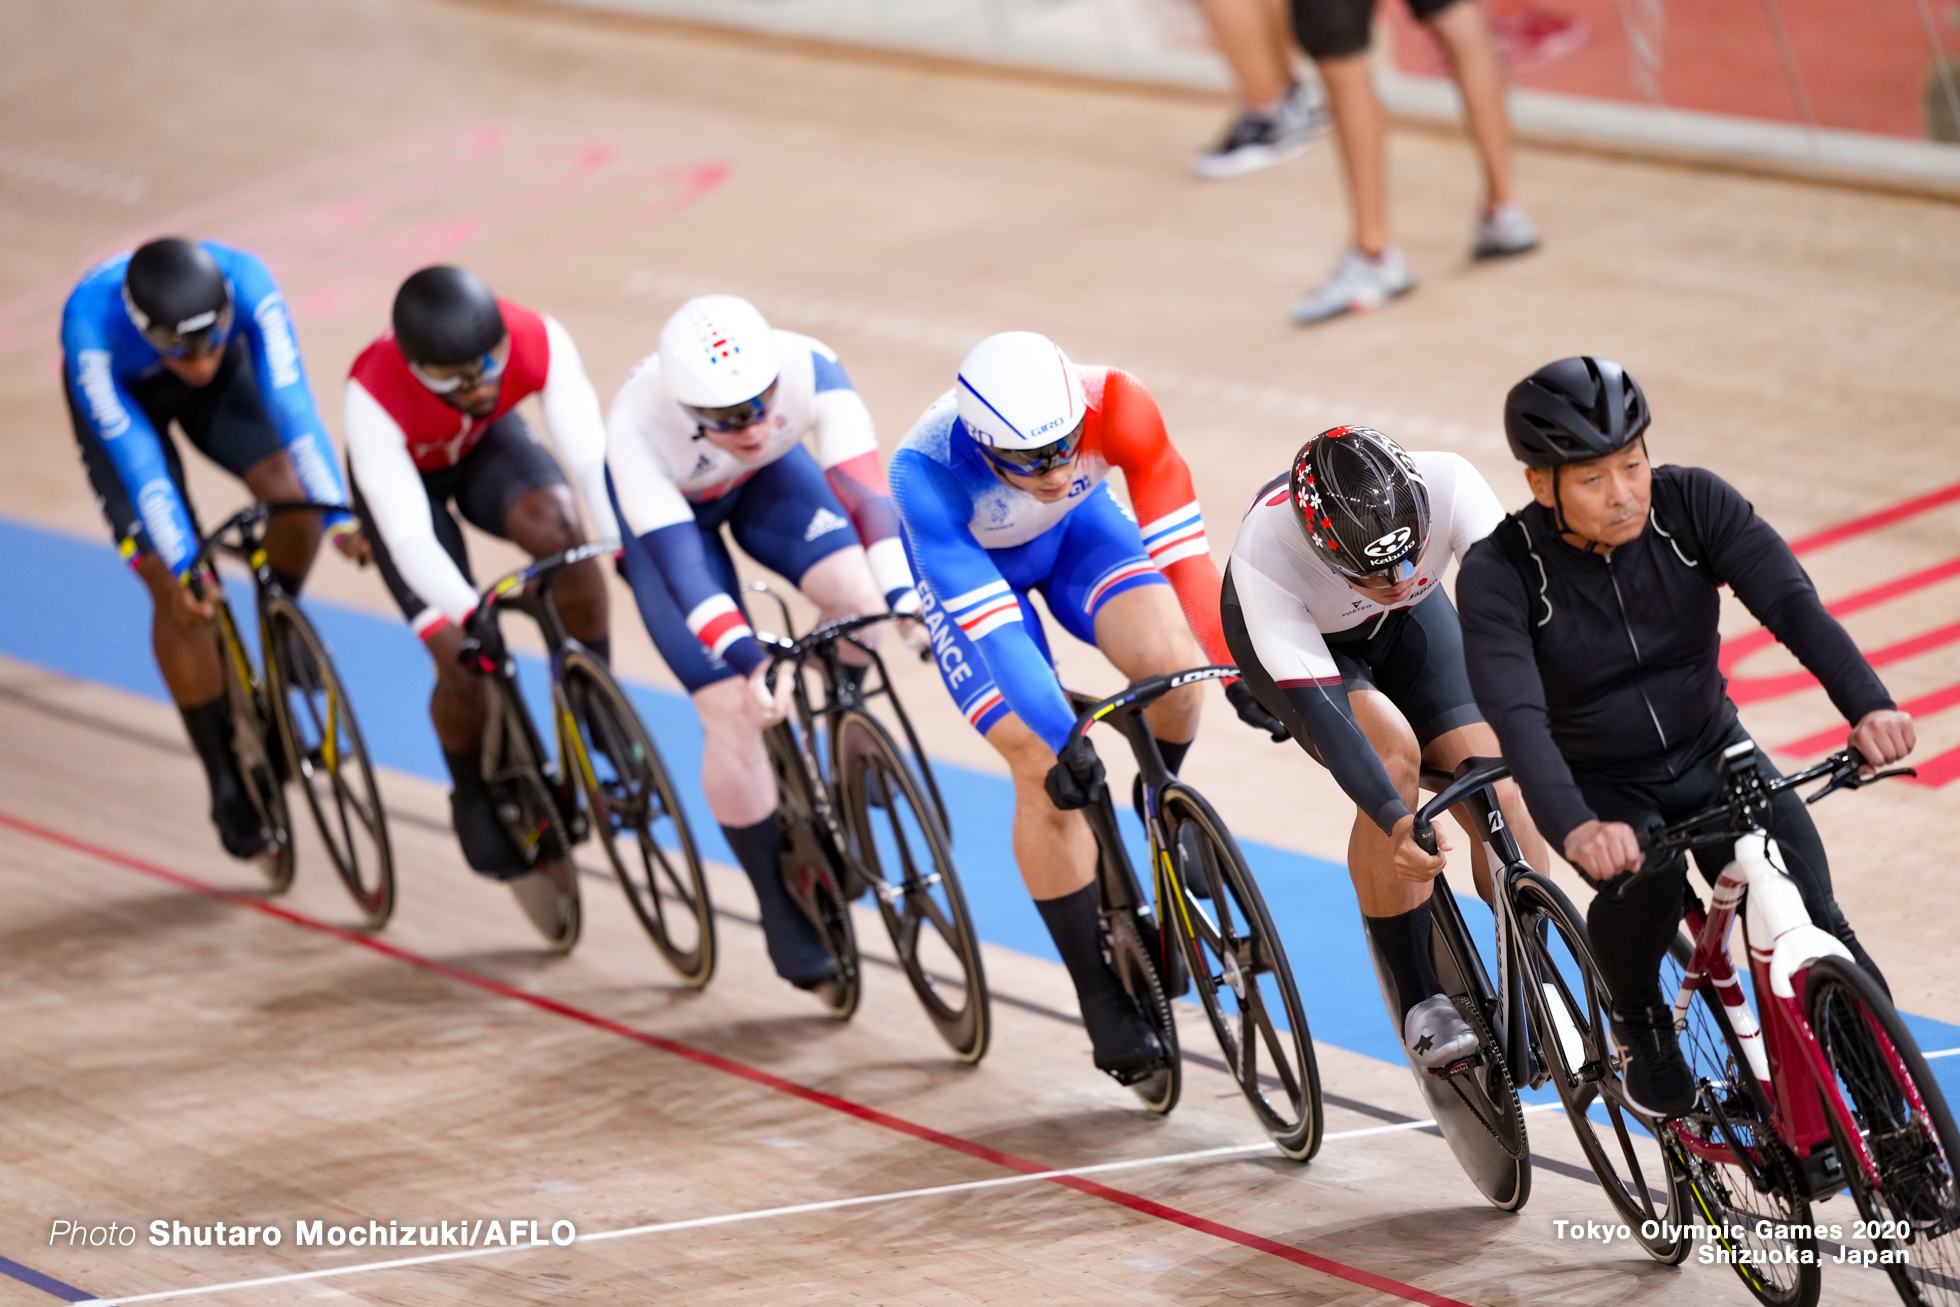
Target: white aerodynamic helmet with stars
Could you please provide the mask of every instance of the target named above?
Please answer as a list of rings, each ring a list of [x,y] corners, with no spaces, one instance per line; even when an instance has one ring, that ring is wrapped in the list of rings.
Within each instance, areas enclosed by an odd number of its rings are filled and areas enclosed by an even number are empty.
[[[719,409],[739,405],[760,395],[778,378],[780,363],[774,332],[756,308],[744,299],[730,295],[709,295],[692,298],[670,317],[662,330],[659,346],[662,378],[670,395],[681,404],[700,409]]]
[[[991,335],[975,346],[962,362],[955,388],[957,411],[966,429],[981,444],[1002,450],[1032,450],[1054,444],[1071,434],[1086,416],[1086,396],[1077,370],[1065,353],[1047,337],[1033,332],[1013,331]]]

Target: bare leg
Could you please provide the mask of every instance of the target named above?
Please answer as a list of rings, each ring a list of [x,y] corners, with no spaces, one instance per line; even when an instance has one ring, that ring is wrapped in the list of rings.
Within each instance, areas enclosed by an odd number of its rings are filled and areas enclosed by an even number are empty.
[[[296,585],[305,578],[315,557],[323,531],[319,517],[311,513],[288,513],[271,518],[266,528],[266,546],[269,562],[276,575]],[[263,503],[300,502],[309,498],[288,453],[283,450],[262,459],[246,471],[244,480],[256,499]]]
[[[857,545],[829,555],[810,566],[796,582],[798,589],[819,606],[819,622],[885,611],[885,604],[870,569],[864,550]],[[865,654],[851,645],[839,644],[840,658],[848,664],[859,665],[869,662]],[[885,628],[883,623],[862,629],[857,636],[871,647],[877,648]]]
[[[1058,810],[1043,789],[1045,777],[1056,761],[1056,754],[1018,718],[1008,715],[987,732],[986,739],[1008,763],[1015,788],[1013,843],[1016,860],[1031,897],[1037,900],[1057,899],[1086,887],[1093,880],[1097,854],[1094,838],[1082,813]]]
[[[723,827],[747,828],[770,817],[777,809],[778,797],[761,731],[760,714],[746,678],[737,676],[713,683],[692,694],[705,734],[701,776],[711,812]]]
[[[573,548],[586,542],[569,488],[561,485],[538,488],[519,498],[506,513],[505,535],[535,559]],[[605,639],[608,629],[608,597],[597,559],[589,559],[561,570],[557,578],[553,598],[568,633],[588,645]]]
[[[1111,598],[1096,616],[1095,631],[1098,649],[1130,680],[1186,670],[1205,663],[1171,586],[1155,584],[1135,588]],[[1175,689],[1145,710],[1145,718],[1157,739],[1184,744],[1194,738],[1202,704],[1202,683]]]
[[[1280,7],[1269,0],[1199,0],[1216,44],[1232,69],[1242,102],[1254,108],[1270,108],[1284,97],[1293,79],[1287,40],[1276,40],[1275,16]]]
[[[1341,147],[1344,168],[1348,182],[1356,248],[1372,257],[1378,256],[1391,244],[1386,195],[1386,132],[1383,111],[1374,90],[1368,55],[1364,53],[1318,62]]]
[[[1482,5],[1458,2],[1438,13],[1426,23],[1443,49],[1462,95],[1471,136],[1479,154],[1485,174],[1485,214],[1514,198],[1512,152],[1504,73]]]
[[[158,557],[147,552],[141,555],[136,570],[149,592],[153,606],[152,641],[156,662],[175,703],[181,708],[207,703],[224,693],[224,684],[216,639],[206,615],[191,608],[175,575]]]

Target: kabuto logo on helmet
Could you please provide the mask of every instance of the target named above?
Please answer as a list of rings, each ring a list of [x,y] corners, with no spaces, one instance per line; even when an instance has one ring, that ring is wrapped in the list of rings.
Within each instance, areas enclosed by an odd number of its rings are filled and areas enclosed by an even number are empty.
[[[1365,546],[1363,551],[1369,559],[1385,561],[1391,560],[1406,550],[1413,534],[1409,527],[1400,527]]]

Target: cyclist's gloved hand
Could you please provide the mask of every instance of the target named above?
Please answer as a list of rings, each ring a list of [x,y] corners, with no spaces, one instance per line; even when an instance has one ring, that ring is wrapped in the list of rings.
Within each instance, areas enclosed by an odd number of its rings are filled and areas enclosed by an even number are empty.
[[[464,638],[458,653],[458,661],[468,670],[485,675],[496,675],[502,667],[508,655],[496,623],[480,609],[466,618],[462,626]]]
[[[1097,801],[1106,790],[1104,767],[1088,739],[1084,737],[1067,746],[1045,778],[1044,789],[1057,808],[1064,810],[1077,810]]]
[[[1247,682],[1242,678],[1229,681],[1225,688],[1226,696],[1242,721],[1256,729],[1267,732],[1274,742],[1283,742],[1290,738],[1290,729],[1262,705]]]

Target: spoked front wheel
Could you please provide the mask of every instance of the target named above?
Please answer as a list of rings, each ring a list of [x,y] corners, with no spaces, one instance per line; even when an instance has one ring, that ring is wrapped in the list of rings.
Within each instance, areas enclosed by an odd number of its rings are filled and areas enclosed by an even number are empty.
[[[325,645],[301,610],[290,599],[278,598],[267,604],[265,618],[268,646],[269,692],[293,768],[302,786],[324,845],[368,928],[379,929],[388,921],[395,905],[395,880],[385,814],[355,715]]]
[[[514,684],[499,682],[485,735],[483,783],[506,835],[530,870],[513,880],[513,889],[522,909],[554,953],[568,953],[576,943],[582,927],[582,908],[575,869],[569,865],[572,843],[560,804],[545,781],[528,722],[516,716],[524,710]]]
[[[697,850],[684,811],[659,754],[639,715],[604,666],[587,653],[569,651],[564,659],[560,682],[576,731],[567,735],[568,763],[586,796],[600,842],[638,920],[657,950],[690,990],[707,985],[716,964],[716,940],[712,909]]]
[[[1575,1135],[1607,1197],[1633,1235],[1656,1260],[1672,1266],[1685,1258],[1688,1242],[1679,1230],[1678,1177],[1658,1138],[1624,1105],[1617,1052],[1610,1035],[1606,990],[1598,972],[1583,919],[1564,893],[1538,872],[1517,876],[1512,889],[1524,993],[1539,1048]]]
[[[873,894],[907,978],[937,1030],[961,1061],[973,1065],[985,1055],[990,1037],[990,1006],[978,942],[937,812],[882,724],[860,709],[842,711],[834,726],[835,761],[833,770],[850,857]]]
[[[1853,962],[1827,956],[1812,963],[1805,996],[1808,1020],[1877,1174],[1875,1183],[1833,1114],[1840,1159],[1881,1265],[1905,1303],[1950,1306],[1960,1302],[1960,1188],[1955,1171],[1960,1145],[1951,1113],[1919,1049],[1877,983]]]
[[[781,867],[787,891],[816,928],[836,967],[833,977],[812,992],[839,1021],[851,1019],[860,1003],[862,988],[861,963],[849,907],[841,887],[843,860],[834,844],[827,819],[812,788],[793,726],[783,721],[765,731],[765,743],[777,783],[782,837]]]
[[[1698,988],[1680,1035],[1680,1047],[1700,1087],[1694,1109],[1668,1126],[1686,1222],[1707,1226],[1724,1259],[1758,1300],[1775,1307],[1805,1307],[1819,1301],[1822,1270],[1815,1238],[1779,1236],[1811,1225],[1809,1200],[1799,1189],[1795,1164],[1769,1122],[1768,1101],[1751,1065],[1748,1046],[1739,1038],[1717,985],[1709,981]],[[1661,994],[1669,998],[1678,993],[1694,948],[1685,935],[1676,937],[1660,969]]]
[[[1231,1072],[1258,1121],[1284,1155],[1302,1162],[1314,1156],[1323,1132],[1321,1091],[1311,1036],[1285,952],[1258,887],[1233,838],[1200,794],[1175,782],[1162,794],[1163,825],[1173,846],[1175,869],[1165,866],[1159,902],[1165,905],[1189,970]]]

